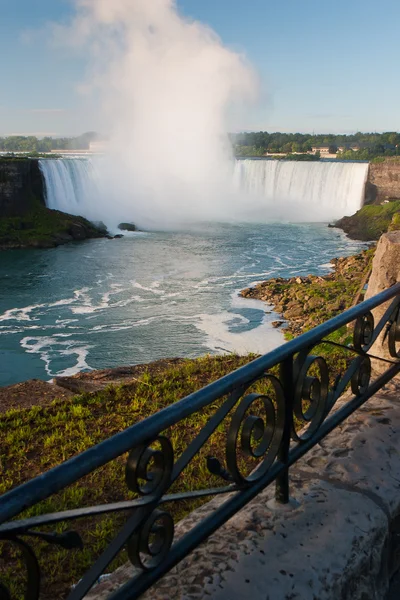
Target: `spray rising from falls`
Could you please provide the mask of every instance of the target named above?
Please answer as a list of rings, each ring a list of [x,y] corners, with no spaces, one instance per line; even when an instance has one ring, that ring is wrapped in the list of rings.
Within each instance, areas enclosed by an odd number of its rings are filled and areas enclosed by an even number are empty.
[[[206,212],[205,218],[215,218],[221,221],[253,221],[264,222],[280,220],[292,222],[325,222],[355,213],[362,205],[365,183],[368,171],[368,164],[362,163],[275,161],[272,160],[237,160],[230,172],[232,188],[236,190],[234,197],[241,202],[232,205],[223,214]],[[84,216],[92,220],[103,220],[107,225],[114,227],[118,221],[110,220],[108,211],[107,192],[102,177],[107,165],[107,158],[77,159],[40,160],[39,164],[45,180],[47,203],[48,207]],[[141,225],[140,218],[143,213],[140,198],[138,202],[133,191],[131,201],[124,212],[117,212],[118,220],[131,220]]]
[[[179,223],[222,218],[232,204],[231,148],[227,134],[230,129],[237,128],[236,120],[244,102],[252,101],[257,97],[258,79],[243,57],[225,46],[216,34],[207,26],[179,13],[175,0],[75,0],[76,16],[66,31],[59,25],[55,33],[56,37],[74,45],[74,53],[79,46],[89,66],[87,76],[83,84],[90,113],[100,129],[109,135],[107,158],[101,172],[101,186],[104,194],[97,198],[97,206],[106,222],[125,218],[131,212],[142,226],[161,228]]]

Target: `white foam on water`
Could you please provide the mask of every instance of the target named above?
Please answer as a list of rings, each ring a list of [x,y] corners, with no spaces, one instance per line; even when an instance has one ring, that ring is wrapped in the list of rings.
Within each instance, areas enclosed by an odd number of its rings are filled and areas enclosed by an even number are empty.
[[[69,376],[77,373],[83,370],[92,370],[86,360],[89,351],[93,346],[81,344],[76,340],[61,341],[53,337],[40,336],[42,337],[24,337],[20,342],[21,347],[28,353],[34,354],[38,354],[40,358],[44,363],[46,373],[51,377],[58,376]],[[76,357],[76,363],[72,366],[54,373],[51,368],[51,363],[57,356],[62,357]]]
[[[335,267],[334,266],[332,262],[327,262],[329,263],[324,263],[317,266],[320,268],[322,268],[331,270]]]
[[[149,286],[145,286],[141,284],[135,280],[133,280],[129,283],[131,283],[133,287],[138,289],[152,293],[160,296],[166,293],[162,290],[158,289],[159,285],[159,282],[155,282],[151,285]]]
[[[258,300],[250,300],[237,296],[237,291],[232,296],[232,308],[250,308],[262,310],[264,314],[260,325],[254,328],[245,331],[235,332],[234,330],[235,324],[240,325],[248,320],[238,313],[225,311],[213,314],[204,314],[198,315],[199,321],[195,324],[197,328],[205,333],[207,337],[206,345],[212,350],[216,352],[233,352],[241,355],[245,355],[249,353],[264,354],[284,343],[283,333],[271,326],[272,316],[265,314],[266,303]]]
[[[47,304],[36,304],[38,305],[33,305],[25,307],[19,308],[15,308],[9,309],[3,313],[0,317],[0,322],[9,320],[24,321],[29,321],[36,320],[31,318],[31,313],[38,309],[45,308]]]

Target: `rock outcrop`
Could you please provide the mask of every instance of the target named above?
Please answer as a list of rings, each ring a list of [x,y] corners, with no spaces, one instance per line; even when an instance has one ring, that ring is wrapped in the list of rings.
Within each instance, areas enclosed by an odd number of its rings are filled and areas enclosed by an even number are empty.
[[[354,256],[336,258],[331,261],[335,271],[323,277],[314,275],[309,275],[305,277],[275,278],[262,282],[253,287],[244,290],[239,294],[246,298],[253,298],[262,300],[273,306],[274,311],[281,315],[288,321],[285,325],[285,329],[294,335],[298,335],[327,320],[339,312],[350,307],[363,284],[369,272],[373,250],[368,250]],[[274,321],[275,325],[280,326],[282,321]]]
[[[39,163],[37,159],[17,158],[11,159],[0,159],[0,217],[14,217],[26,214],[32,207],[32,202],[35,201],[45,207],[43,178],[39,168]]]
[[[373,261],[372,272],[365,297],[366,299],[372,297],[400,281],[400,231],[394,231],[382,235],[378,243]],[[388,344],[384,337],[385,329],[379,336],[377,340],[371,349],[372,354],[386,359],[393,360],[388,351]],[[390,304],[391,301],[379,306],[372,311],[374,319],[375,325],[377,324]],[[373,368],[378,372],[382,372],[387,369],[387,363],[377,360],[373,360]]]
[[[372,204],[364,206],[352,216],[346,216],[337,221],[334,226],[343,229],[351,238],[365,241],[376,240],[384,233],[392,228],[398,228],[398,219],[400,212],[400,200],[395,200],[378,205]]]
[[[375,187],[376,193],[375,200],[380,201],[387,199],[400,198],[400,161],[396,158],[388,158],[383,162],[369,164],[368,185],[366,187],[366,194],[369,194],[370,198],[373,194],[373,190]]]

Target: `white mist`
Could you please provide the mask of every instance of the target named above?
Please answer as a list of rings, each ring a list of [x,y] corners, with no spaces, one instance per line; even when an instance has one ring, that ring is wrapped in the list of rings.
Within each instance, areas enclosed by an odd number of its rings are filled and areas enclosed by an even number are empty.
[[[233,166],[230,146],[227,136],[227,115],[233,104],[255,98],[257,89],[257,78],[241,56],[225,47],[213,31],[201,23],[189,20],[180,15],[173,0],[76,0],[76,17],[68,33],[69,37],[82,44],[90,59],[90,74],[85,84],[95,101],[93,109],[101,114],[103,131],[111,134],[108,156],[98,164],[98,189],[84,208],[86,216],[105,220],[110,225],[122,220],[131,220],[144,227],[164,228],[200,220],[230,220],[241,203],[233,188]]]

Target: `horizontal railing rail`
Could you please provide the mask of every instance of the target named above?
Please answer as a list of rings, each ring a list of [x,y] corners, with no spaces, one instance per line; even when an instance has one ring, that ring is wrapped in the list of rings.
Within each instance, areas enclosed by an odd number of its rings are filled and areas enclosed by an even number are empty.
[[[268,485],[276,481],[276,502],[286,504],[289,500],[289,468],[396,375],[400,370],[400,282],[374,297],[357,305],[291,341],[105,440],[41,475],[3,494],[0,498],[0,539],[16,545],[20,550],[27,570],[25,598],[31,600],[39,598],[40,566],[32,545],[25,538],[35,538],[70,549],[83,547],[80,534],[72,530],[63,533],[38,531],[37,527],[55,527],[60,523],[125,511],[129,514],[125,523],[67,597],[71,600],[82,599],[122,549],[127,547],[129,559],[137,569],[129,581],[110,596],[116,600],[138,597]],[[128,452],[125,476],[127,490],[137,495],[134,499],[17,519],[21,513]],[[222,426],[225,437],[224,459],[209,456],[204,459],[211,477],[219,479],[221,486],[175,493],[168,493],[190,463],[197,457],[210,438]],[[174,519],[164,505],[229,493],[226,501],[178,540],[174,540]],[[214,411],[206,423],[181,452],[177,453],[168,435],[168,429],[210,407]],[[333,377],[332,370],[321,352],[314,353],[316,347],[327,343],[339,345],[348,358],[345,368]],[[381,333],[390,358],[382,359],[387,371],[371,380],[371,348]],[[325,339],[329,335],[354,321],[353,343],[345,346]],[[386,302],[384,314],[376,325],[371,311]],[[11,598],[5,584],[0,582],[0,598]],[[338,408],[337,400],[350,388],[351,393]]]

